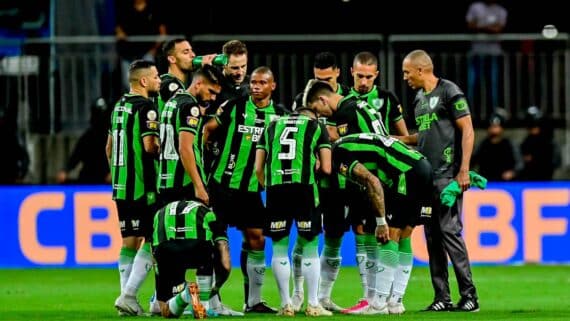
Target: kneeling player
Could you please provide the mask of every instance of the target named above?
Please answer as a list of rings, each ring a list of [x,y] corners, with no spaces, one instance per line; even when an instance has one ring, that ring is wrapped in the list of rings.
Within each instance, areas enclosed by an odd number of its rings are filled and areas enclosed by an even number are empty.
[[[211,294],[216,295],[220,288],[228,278],[230,270],[230,260],[226,231],[224,225],[218,222],[214,213],[202,203],[195,201],[176,201],[168,204],[156,213],[154,220],[154,228],[152,246],[158,272],[156,278],[156,290],[162,316],[167,317],[179,317],[187,305],[192,304],[193,313],[195,318],[205,318]],[[197,284],[193,282],[189,284],[185,281],[186,269],[196,269]],[[212,277],[214,269],[216,274],[216,283],[212,289]]]

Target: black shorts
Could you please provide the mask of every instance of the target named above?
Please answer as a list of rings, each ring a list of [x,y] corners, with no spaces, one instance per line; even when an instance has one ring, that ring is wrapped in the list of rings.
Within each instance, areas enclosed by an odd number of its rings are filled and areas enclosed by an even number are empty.
[[[431,217],[431,207],[433,188],[432,167],[426,159],[422,159],[409,171],[406,174],[406,195],[401,194],[393,189],[385,191],[387,221],[390,227],[394,227],[402,229],[408,226],[413,226],[425,224]]]
[[[370,234],[374,234],[376,227],[376,211],[372,205],[372,204],[365,189],[358,185],[353,183],[347,184],[346,195],[348,196],[349,218],[349,222],[351,225],[354,232],[357,225],[363,225],[364,231]]]
[[[224,187],[212,179],[209,185],[210,202],[217,217],[221,221],[230,226],[234,226],[241,230],[248,228],[264,228],[267,221],[266,212],[260,192],[252,192],[242,191]]]
[[[144,237],[148,239],[152,236],[154,215],[158,209],[156,204],[148,205],[145,198],[145,200],[133,201],[115,200],[119,219],[121,234],[122,238],[133,236],[140,237]]]
[[[289,235],[291,229],[292,221],[295,220],[297,227],[298,234],[309,240],[311,240],[321,232],[321,227],[322,223],[320,214],[315,203],[315,198],[318,194],[315,185],[293,184],[283,184],[266,188],[267,211],[269,222],[265,229],[265,234],[269,236],[274,240],[279,240]]]
[[[204,275],[213,275],[213,243],[210,241],[190,239],[187,240],[172,240],[164,242],[153,248],[153,255],[156,261],[157,268],[158,272],[155,281],[156,283],[157,299],[165,302],[178,293],[181,288],[180,285],[185,283],[186,269],[198,269],[197,274]]]
[[[345,190],[341,190],[337,188],[332,187],[330,188],[319,188],[320,203],[319,208],[321,212],[323,221],[323,228],[327,236],[335,238],[339,238],[343,236],[343,234],[349,230],[350,226],[350,221],[348,216],[347,197]]]

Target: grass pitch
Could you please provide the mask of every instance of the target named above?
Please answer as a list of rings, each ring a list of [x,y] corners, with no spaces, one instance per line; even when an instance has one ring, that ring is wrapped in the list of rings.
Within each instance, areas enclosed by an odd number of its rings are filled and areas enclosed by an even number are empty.
[[[458,313],[452,312],[436,313],[418,312],[431,302],[433,295],[427,267],[414,267],[405,301],[407,312],[401,316],[351,316],[336,314],[325,319],[350,321],[363,319],[408,320],[536,320],[544,321],[555,320],[570,320],[570,266],[546,266],[527,265],[523,266],[477,266],[473,268],[474,279],[479,292],[481,311],[477,313]],[[0,270],[0,320],[12,321],[29,320],[125,320],[118,317],[113,305],[119,288],[118,272],[114,269],[31,269],[29,270]],[[344,267],[333,291],[333,298],[340,306],[349,306],[354,304],[362,294],[357,269]],[[228,282],[222,292],[223,301],[235,309],[242,307],[242,279],[240,269],[234,269]],[[275,280],[268,268],[263,296],[272,306],[278,306],[279,302]],[[149,276],[141,289],[139,298],[144,309],[148,309],[148,300],[153,291],[153,277]],[[243,317],[219,317],[215,319],[277,319],[282,317],[266,315],[247,315]],[[450,270],[451,287],[454,302],[458,301],[457,288],[452,270]],[[149,317],[129,317],[128,319],[147,319]],[[300,313],[295,318],[308,318]],[[189,315],[182,319],[191,319]],[[161,318],[153,317],[156,321]]]

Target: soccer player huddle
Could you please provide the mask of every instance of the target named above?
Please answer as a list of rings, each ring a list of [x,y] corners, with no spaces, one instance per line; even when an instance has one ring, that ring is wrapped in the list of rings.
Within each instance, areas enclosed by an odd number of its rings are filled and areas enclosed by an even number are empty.
[[[379,73],[378,58],[368,51],[356,54],[351,69],[354,85],[350,88],[337,82],[340,72],[334,54],[327,52],[316,54],[312,77],[291,108],[281,107],[271,99],[276,86],[273,70],[265,66],[256,67],[247,77],[247,47],[240,40],[229,40],[222,49],[228,60],[224,66],[211,65],[216,54],[201,56],[201,66],[192,63],[196,55],[187,39],[174,39],[164,44],[163,49],[169,72],[160,76],[153,62],[138,60],[131,64],[129,72],[130,91],[121,97],[113,109],[106,151],[111,168],[114,199],[117,205],[123,243],[118,262],[122,292],[114,304],[120,315],[140,315],[144,313],[137,299],[137,293],[148,273],[155,272],[155,290],[148,312],[166,317],[178,317],[186,313],[198,318],[217,315],[236,316],[252,313],[271,313],[290,317],[303,310],[307,316],[331,316],[333,312],[353,314],[401,314],[405,312],[403,300],[413,264],[411,234],[415,226],[425,224],[435,298],[427,311],[477,311],[479,307],[464,243],[457,231],[461,226],[457,213],[461,205],[461,194],[452,206],[441,206],[436,196],[453,180],[464,192],[469,186],[469,160],[472,147],[473,131],[467,103],[461,90],[451,82],[434,76],[431,60],[425,51],[417,50],[407,55],[403,64],[404,78],[412,88],[420,90],[414,103],[416,120],[426,120],[415,135],[408,132],[399,100],[393,93],[374,85]],[[346,231],[355,233],[357,261],[363,296],[353,307],[341,308],[330,297],[341,266],[340,248]],[[243,233],[240,262],[244,283],[244,312],[237,311],[222,303],[220,292],[231,270],[227,230],[231,225]],[[272,239],[271,269],[278,285],[281,305],[277,308],[270,307],[260,296],[265,274],[265,236]],[[455,264],[462,298],[457,306],[452,306],[446,272],[448,253]],[[289,236],[294,223],[298,234],[289,261]],[[185,276],[188,269],[196,269],[196,282],[186,282]],[[324,233],[324,249],[318,253],[318,239]],[[262,191],[266,192],[266,203],[262,201]],[[294,288],[289,288],[291,274]]]

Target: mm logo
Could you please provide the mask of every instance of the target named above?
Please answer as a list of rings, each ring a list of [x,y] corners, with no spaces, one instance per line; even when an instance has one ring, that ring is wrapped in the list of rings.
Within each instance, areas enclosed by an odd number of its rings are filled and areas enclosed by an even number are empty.
[[[306,230],[310,230],[311,228],[311,222],[309,221],[300,221],[298,222],[297,223],[297,228],[299,229]]]
[[[421,209],[420,215],[421,213],[421,215],[430,216],[432,215],[432,207],[430,207],[422,206]]]
[[[283,221],[279,221],[273,222],[270,223],[270,229],[273,230],[281,230],[286,228],[287,224],[287,223],[284,219]]]

